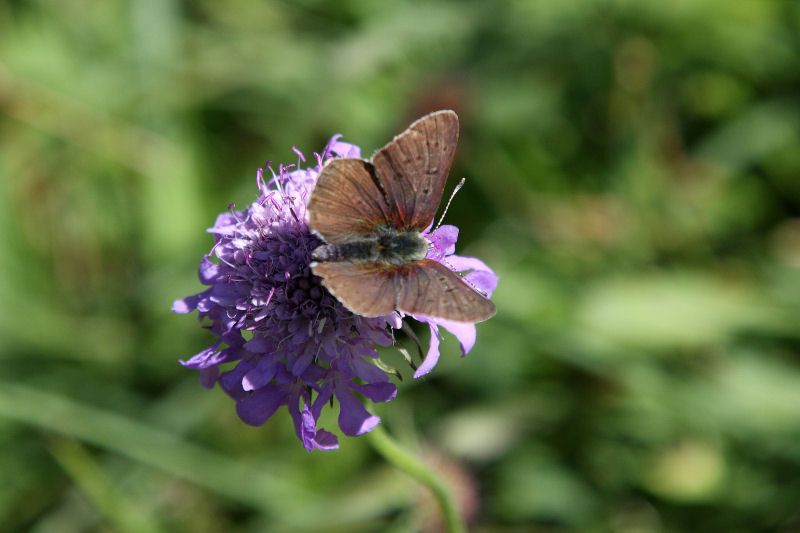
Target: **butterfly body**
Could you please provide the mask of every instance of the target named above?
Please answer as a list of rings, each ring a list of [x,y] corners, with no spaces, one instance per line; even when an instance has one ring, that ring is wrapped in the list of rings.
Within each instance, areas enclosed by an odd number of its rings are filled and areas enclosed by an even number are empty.
[[[430,227],[441,198],[458,139],[458,117],[453,111],[439,111],[424,116],[374,154],[370,161],[353,158],[332,159],[322,169],[308,203],[309,227],[326,242],[312,252],[312,271],[322,278],[323,285],[346,307],[356,314],[372,317],[387,315],[395,311],[456,321],[475,322],[487,319],[495,313],[494,305],[462,280],[460,276],[441,263],[426,258],[430,245],[422,233]]]
[[[428,243],[418,231],[399,231],[383,225],[375,229],[374,235],[364,238],[357,238],[348,242],[337,244],[322,245],[314,250],[312,254],[312,260],[319,261],[371,262],[388,268],[422,260],[427,255]]]

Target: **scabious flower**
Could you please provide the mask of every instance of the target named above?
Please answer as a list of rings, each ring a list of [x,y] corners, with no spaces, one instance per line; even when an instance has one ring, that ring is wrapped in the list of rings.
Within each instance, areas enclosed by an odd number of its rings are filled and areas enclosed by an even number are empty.
[[[376,347],[392,345],[391,329],[403,326],[399,312],[374,319],[353,314],[331,295],[311,271],[311,252],[323,242],[308,229],[306,205],[325,160],[335,157],[360,157],[360,147],[339,141],[340,135],[334,136],[320,155],[315,153],[316,165],[309,168],[298,168],[306,160],[298,149],[299,165],[281,166],[267,182],[262,169],[257,172],[258,199],[242,212],[232,209],[219,215],[213,227],[208,230],[214,237],[214,246],[199,264],[199,280],[210,288],[200,293],[174,302],[172,310],[177,313],[199,312],[199,318],[210,320],[210,330],[218,337],[211,346],[181,364],[200,371],[200,384],[211,389],[217,382],[236,403],[237,414],[250,425],[262,425],[282,406],[286,406],[293,420],[296,432],[306,450],[339,448],[337,436],[316,425],[322,410],[334,397],[340,405],[339,428],[345,435],[356,436],[371,431],[381,419],[367,412],[357,394],[381,403],[395,398],[396,388],[386,371],[375,364],[379,356]],[[463,279],[490,296],[498,278],[481,260],[454,255],[458,228],[445,225],[422,234],[431,242],[428,256],[459,272],[469,270]],[[439,330],[440,326],[457,336],[464,356],[473,346],[476,334],[475,325],[419,316],[411,317],[430,326],[430,342],[426,357],[414,374],[415,379],[429,372],[439,359]]]

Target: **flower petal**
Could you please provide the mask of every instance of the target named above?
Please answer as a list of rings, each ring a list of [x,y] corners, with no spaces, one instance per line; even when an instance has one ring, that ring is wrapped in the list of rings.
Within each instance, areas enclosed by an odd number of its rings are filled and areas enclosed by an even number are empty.
[[[438,260],[445,256],[452,255],[455,251],[455,244],[458,238],[459,230],[456,226],[450,225],[442,225],[427,236],[432,245],[427,256]]]
[[[253,365],[248,362],[243,360],[238,363],[232,370],[222,373],[218,379],[220,386],[229,396],[238,401],[247,397],[248,393],[243,388],[242,383],[244,375],[252,369]]]
[[[220,214],[217,218],[213,227],[206,230],[210,233],[220,236],[231,236],[235,234],[239,222],[235,216],[231,213],[227,211]],[[237,214],[241,214],[238,211]]]
[[[347,435],[352,436],[356,436],[361,435],[370,431],[380,423],[380,417],[373,415],[367,411],[363,405],[353,394],[347,385],[342,384],[335,387],[335,391],[336,397],[340,404],[340,414],[338,420],[340,429]]]
[[[308,451],[314,450],[314,438],[317,432],[316,425],[316,420],[313,415],[310,408],[307,404],[304,404],[300,418],[300,423],[298,428],[299,436],[304,447]]]
[[[367,383],[371,383],[386,382],[388,379],[386,373],[373,364],[359,357],[352,359],[352,366],[355,375],[363,380]]]
[[[360,147],[349,143],[339,141],[338,139],[342,137],[341,133],[332,137],[327,146],[327,152],[332,153],[340,157],[351,158],[360,158],[361,154]]]
[[[216,341],[213,345],[193,356],[188,361],[179,361],[184,367],[194,369],[203,369],[218,365],[225,358],[221,351],[218,351],[220,341]]]
[[[219,368],[215,366],[209,368],[201,369],[199,373],[199,379],[201,386],[207,389],[212,389],[216,383],[219,376]]]
[[[237,402],[236,409],[237,413],[242,420],[249,425],[258,426],[263,425],[276,411],[280,406],[286,397],[286,393],[276,386],[269,385],[260,389]]]
[[[176,313],[181,314],[186,314],[193,311],[197,308],[198,303],[201,298],[205,293],[195,295],[182,299],[175,300],[171,310]]]
[[[271,353],[274,348],[273,344],[270,339],[268,339],[262,336],[254,337],[246,342],[244,345],[245,348],[248,352],[256,354],[264,354]]]
[[[314,439],[314,448],[325,451],[334,450],[339,448],[338,438],[333,434],[323,429],[318,429]]]
[[[437,319],[437,323],[455,336],[459,341],[462,352],[462,357],[470,351],[474,345],[476,340],[476,327],[474,323],[459,322],[441,319]]]
[[[273,379],[277,372],[280,362],[278,359],[270,357],[261,357],[256,366],[245,374],[242,380],[242,386],[245,391],[251,391],[259,389],[266,385]]]
[[[354,387],[359,393],[375,402],[385,402],[393,400],[396,396],[397,392],[397,388],[394,384],[387,382],[382,383],[377,383],[358,385]]]
[[[428,323],[430,328],[430,339],[429,348],[424,360],[413,375],[414,379],[417,379],[431,371],[437,365],[440,354],[439,348],[440,340],[438,334],[438,329],[435,322],[431,319],[420,320]]]
[[[471,270],[482,270],[491,272],[492,270],[484,262],[477,258],[467,256],[451,255],[447,257],[447,264],[451,266],[455,271],[460,272]]]
[[[208,256],[204,256],[198,268],[198,276],[201,282],[205,285],[212,285],[220,280],[221,273],[221,269],[219,265],[211,261]]]
[[[491,297],[494,290],[497,286],[498,280],[498,276],[492,272],[482,271],[473,271],[465,275],[463,279],[470,285],[486,294],[487,297]]]
[[[305,402],[302,411],[298,413],[291,409],[297,434],[306,450],[310,452],[314,449],[329,450],[338,449],[338,438],[331,433],[323,429],[317,429],[317,420],[316,416],[310,407]]]
[[[492,269],[479,259],[472,257],[453,255],[449,255],[442,262],[457,272],[472,271],[463,277],[477,288],[485,292],[490,296],[496,287],[499,278]]]

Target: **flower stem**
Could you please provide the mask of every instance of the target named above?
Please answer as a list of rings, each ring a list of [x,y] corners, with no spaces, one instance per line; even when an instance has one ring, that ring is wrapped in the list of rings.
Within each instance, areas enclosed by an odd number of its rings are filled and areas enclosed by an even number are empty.
[[[446,531],[450,533],[466,533],[466,528],[451,494],[444,482],[417,457],[402,447],[385,432],[382,426],[378,426],[366,435],[373,449],[396,467],[405,472],[430,489],[440,506]]]

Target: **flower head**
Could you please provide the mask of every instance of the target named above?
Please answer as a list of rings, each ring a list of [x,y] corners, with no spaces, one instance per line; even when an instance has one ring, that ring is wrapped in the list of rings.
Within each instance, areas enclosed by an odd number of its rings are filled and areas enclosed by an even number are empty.
[[[311,252],[323,242],[310,232],[307,222],[306,205],[325,160],[335,157],[360,157],[360,147],[339,141],[340,135],[334,136],[320,155],[315,153],[316,165],[307,169],[281,165],[266,183],[262,169],[257,173],[258,199],[244,211],[230,210],[220,215],[209,232],[214,235],[214,246],[199,264],[199,280],[210,287],[203,292],[174,302],[172,310],[178,314],[198,310],[200,319],[210,319],[210,330],[218,337],[212,345],[181,364],[200,371],[201,384],[211,389],[216,382],[235,400],[237,413],[247,424],[262,425],[282,406],[286,406],[294,421],[295,431],[306,449],[338,449],[338,437],[316,425],[323,408],[334,397],[340,405],[339,427],[345,435],[356,436],[372,430],[381,420],[366,410],[355,393],[380,403],[393,399],[397,392],[386,371],[374,364],[378,358],[377,346],[391,346],[393,339],[390,330],[402,326],[400,313],[374,318],[358,316],[347,309],[325,289],[311,269]],[[452,225],[422,233],[430,243],[428,257],[460,272],[470,270],[463,278],[477,289],[490,295],[497,283],[497,277],[481,260],[454,255],[458,229]],[[419,316],[413,318],[428,324],[431,330],[430,345],[423,363],[415,370],[415,379],[429,372],[439,359],[439,326],[456,335],[465,355],[475,343],[475,325]],[[220,365],[236,362],[230,369],[221,372]],[[295,148],[301,163],[306,161],[302,153]]]

